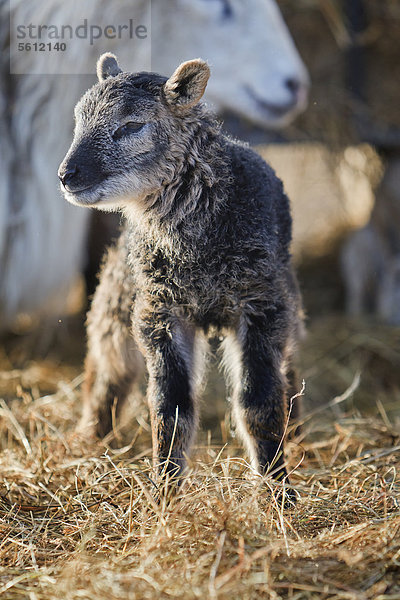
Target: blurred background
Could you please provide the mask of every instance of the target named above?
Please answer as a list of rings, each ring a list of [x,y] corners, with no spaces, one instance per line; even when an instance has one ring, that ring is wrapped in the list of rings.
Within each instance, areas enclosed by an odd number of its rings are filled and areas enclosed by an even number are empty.
[[[400,415],[400,0],[147,0],[90,0],[82,6],[76,1],[0,0],[2,49],[0,103],[0,396],[6,400],[53,393],[64,382],[76,381],[79,388],[85,350],[84,315],[95,286],[95,276],[105,246],[118,234],[118,216],[91,212],[67,205],[58,190],[57,167],[70,143],[73,126],[73,108],[83,91],[93,84],[96,58],[107,49],[117,53],[123,68],[132,72],[150,68],[168,76],[181,61],[200,56],[209,61],[212,73],[206,100],[221,118],[228,133],[248,141],[271,164],[282,179],[293,206],[293,253],[304,298],[307,334],[299,349],[299,374],[306,381],[305,405],[308,412],[331,402],[337,414],[355,411],[380,413],[382,418],[396,422]],[[211,375],[203,410],[205,428],[224,439],[227,423],[224,385],[212,359]],[[38,36],[38,24],[57,26],[50,36],[50,26]],[[82,25],[80,43],[69,37]],[[353,393],[339,400],[350,387]]]

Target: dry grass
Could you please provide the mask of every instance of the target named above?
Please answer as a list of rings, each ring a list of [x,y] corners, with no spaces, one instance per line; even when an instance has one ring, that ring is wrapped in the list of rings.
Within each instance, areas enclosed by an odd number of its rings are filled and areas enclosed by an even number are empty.
[[[310,381],[308,405],[314,403],[319,389],[323,402],[330,400],[330,408],[309,410],[302,436],[288,445],[288,461],[299,500],[295,509],[284,512],[275,498],[273,484],[267,479],[253,479],[235,439],[213,442],[203,433],[193,455],[188,476],[176,497],[168,503],[154,501],[155,485],[150,461],[150,437],[147,413],[140,409],[134,414],[130,434],[134,443],[118,449],[77,439],[73,428],[80,410],[80,367],[60,365],[53,361],[37,361],[14,370],[4,354],[1,361],[0,383],[3,399],[0,406],[1,451],[0,455],[1,485],[0,597],[8,599],[118,599],[189,598],[248,599],[259,598],[400,599],[400,425],[395,416],[389,420],[381,396],[381,416],[362,416],[353,404],[354,395],[349,392],[336,400],[326,396],[333,389],[330,377],[335,372],[337,389],[345,390],[349,383],[357,387],[349,356],[356,351],[362,332],[335,325],[332,319],[312,328],[305,350],[303,369]],[[378,354],[397,374],[400,360],[398,332],[392,330],[393,338],[376,328],[364,331],[363,354]],[[366,368],[356,395],[371,387]],[[318,387],[318,380],[327,380],[326,388]]]

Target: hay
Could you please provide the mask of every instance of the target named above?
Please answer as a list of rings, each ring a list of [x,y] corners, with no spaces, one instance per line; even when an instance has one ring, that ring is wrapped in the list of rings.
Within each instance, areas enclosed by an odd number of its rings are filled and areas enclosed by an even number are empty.
[[[320,317],[316,319],[302,353],[308,413],[301,436],[288,444],[287,459],[299,500],[294,510],[284,511],[275,496],[276,488],[269,479],[253,478],[236,440],[229,437],[225,447],[219,439],[201,434],[190,464],[190,471],[177,497],[169,501],[154,502],[155,480],[150,463],[150,437],[147,413],[134,414],[126,447],[115,448],[78,439],[73,431],[80,409],[80,369],[70,365],[57,370],[55,358],[32,362],[27,370],[8,370],[14,366],[1,360],[3,392],[10,400],[0,406],[0,466],[2,477],[0,492],[0,596],[9,600],[101,599],[207,598],[230,599],[283,598],[310,599],[369,599],[400,598],[400,543],[400,415],[384,403],[399,401],[399,331],[350,324]],[[375,378],[370,394],[380,401],[381,415],[368,416],[355,405],[355,398],[366,394]],[[314,410],[353,385],[352,389],[322,410]],[[371,362],[355,359],[360,350]],[[361,380],[357,388],[356,372],[361,371]]]
[[[390,421],[400,417],[400,329],[383,325],[377,322],[365,320],[358,322],[347,320],[340,316],[314,317],[308,328],[308,334],[300,354],[301,373],[307,382],[307,397],[310,408],[326,403],[332,398],[351,385],[356,373],[360,373],[361,380],[359,387],[350,399],[335,410],[336,417],[340,417],[349,412],[353,414],[360,411],[375,414],[382,411],[383,405],[387,414],[385,418]]]

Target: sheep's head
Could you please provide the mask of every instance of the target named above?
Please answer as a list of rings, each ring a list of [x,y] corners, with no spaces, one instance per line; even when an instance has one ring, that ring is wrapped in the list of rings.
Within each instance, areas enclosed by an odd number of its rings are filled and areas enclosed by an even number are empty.
[[[107,53],[101,56],[97,64],[98,82],[80,99],[75,108],[75,129],[73,142],[58,171],[62,190],[67,200],[74,204],[95,207],[107,210],[118,209],[133,201],[141,200],[156,192],[173,177],[174,166],[171,162],[171,156],[179,156],[179,150],[183,159],[193,126],[202,116],[203,110],[198,104],[205,90],[210,73],[209,68],[203,60],[197,59],[182,63],[169,79],[153,73],[142,73],[134,74],[122,72],[114,55]]]

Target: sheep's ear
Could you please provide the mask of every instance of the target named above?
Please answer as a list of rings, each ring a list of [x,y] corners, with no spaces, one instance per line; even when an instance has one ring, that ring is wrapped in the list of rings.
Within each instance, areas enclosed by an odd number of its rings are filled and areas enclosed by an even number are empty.
[[[195,59],[183,63],[177,68],[173,74],[167,81],[164,86],[164,93],[167,103],[172,107],[180,108],[184,109],[189,108],[197,104],[203,95],[210,75],[210,70],[206,62],[201,59]]]
[[[97,62],[97,75],[99,82],[103,81],[109,77],[114,77],[122,72],[118,64],[117,58],[114,54],[110,53],[105,53],[100,56]]]

